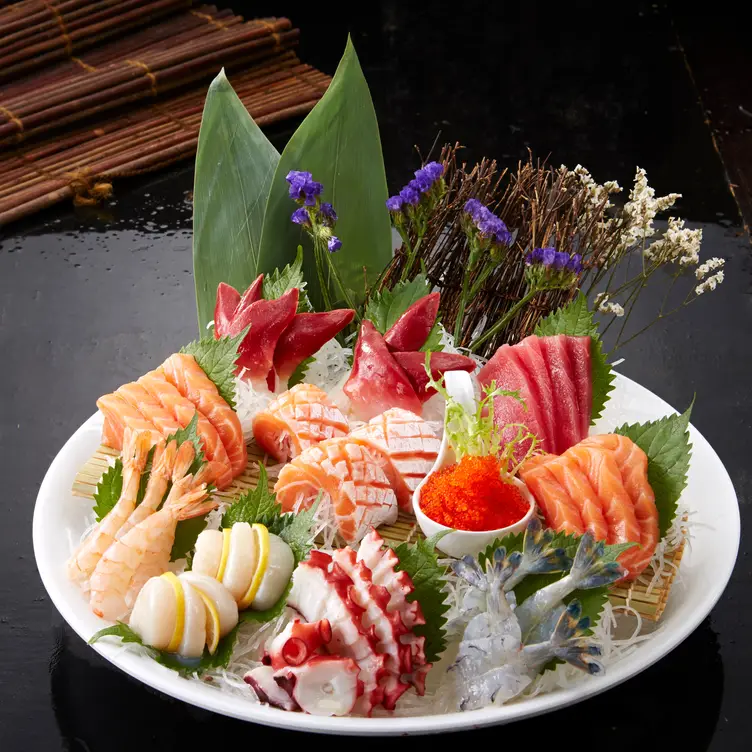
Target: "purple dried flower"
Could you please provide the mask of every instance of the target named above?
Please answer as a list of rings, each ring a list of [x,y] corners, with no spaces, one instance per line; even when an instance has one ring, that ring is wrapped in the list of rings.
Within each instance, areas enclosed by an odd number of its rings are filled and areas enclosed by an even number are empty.
[[[327,243],[328,250],[331,254],[337,251],[341,248],[342,244],[341,240],[335,236],[331,236]]]
[[[323,202],[320,207],[320,211],[321,215],[332,222],[332,223],[337,221],[338,217],[331,203]]]
[[[303,207],[300,207],[293,212],[291,216],[291,221],[296,224],[306,226],[310,226],[310,219],[309,214],[307,209]]]
[[[468,213],[475,220],[479,213],[484,208],[480,201],[476,199],[469,199],[464,206],[464,212]]]
[[[535,263],[540,263],[542,260],[542,249],[538,248],[531,251],[533,252],[528,253],[525,259],[526,264],[529,266]]]
[[[417,205],[420,200],[420,195],[419,190],[417,190],[410,184],[415,181],[412,181],[400,191],[399,196],[404,204]]]
[[[581,254],[573,254],[570,259],[567,265],[567,269],[573,273],[578,275],[582,272],[583,268],[582,262],[582,258]]]
[[[512,239],[512,235],[503,221],[499,219],[500,226],[497,230],[495,234],[495,240],[497,244],[504,245],[511,245]]]
[[[555,248],[551,247],[544,247],[546,248],[536,249],[540,251],[540,256],[539,260],[544,266],[549,267],[554,263],[556,252]]]
[[[430,177],[432,181],[435,181],[442,177],[444,173],[444,167],[441,163],[433,161],[429,163],[424,166],[423,171]]]
[[[396,212],[400,211],[402,207],[403,203],[403,199],[398,194],[387,199],[386,204],[389,211]]]
[[[562,270],[566,269],[570,259],[569,255],[565,252],[555,252],[552,266],[556,270]]]
[[[434,181],[424,169],[415,171],[415,179],[409,183],[424,193],[430,190]]]
[[[306,206],[311,206],[315,205],[316,201],[315,197],[321,194],[323,190],[323,185],[313,180],[311,172],[301,171],[290,171],[286,177],[286,180],[289,184],[289,197],[297,201],[304,200]]]

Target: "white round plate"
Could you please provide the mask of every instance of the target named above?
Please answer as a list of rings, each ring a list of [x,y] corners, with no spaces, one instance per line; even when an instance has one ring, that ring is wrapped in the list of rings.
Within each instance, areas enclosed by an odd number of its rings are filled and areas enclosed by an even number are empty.
[[[738,504],[730,478],[715,451],[696,429],[690,427],[693,454],[685,500],[693,513],[693,538],[681,564],[681,579],[675,585],[659,629],[633,653],[609,669],[604,677],[593,677],[572,688],[560,690],[507,706],[453,714],[392,718],[328,718],[281,711],[223,693],[207,685],[183,679],[145,656],[129,653],[110,641],[98,642],[93,648],[123,671],[161,692],[192,704],[225,715],[277,727],[324,733],[376,735],[435,733],[504,723],[565,707],[602,692],[643,671],[682,642],[708,614],[721,595],[732,572],[738,550],[740,527]],[[40,575],[53,602],[66,621],[86,641],[104,624],[92,614],[79,590],[67,580],[64,564],[83,532],[91,501],[73,496],[70,491],[77,471],[100,445],[101,418],[98,413],[85,422],[67,442],[52,463],[42,483],[36,503],[33,525],[34,551]],[[619,376],[613,396],[594,431],[607,431],[624,422],[643,422],[675,412],[666,402],[629,379]]]

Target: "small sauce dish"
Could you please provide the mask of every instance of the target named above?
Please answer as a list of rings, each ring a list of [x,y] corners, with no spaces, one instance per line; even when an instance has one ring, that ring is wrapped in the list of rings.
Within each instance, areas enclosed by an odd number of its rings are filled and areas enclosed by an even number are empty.
[[[433,473],[456,463],[456,458],[445,431],[435,464],[427,476],[418,486],[413,495],[413,508],[418,523],[426,538],[443,531],[452,531],[440,539],[436,545],[437,549],[450,556],[457,558],[467,555],[476,556],[495,540],[524,530],[535,511],[535,500],[525,484],[516,477],[511,479],[529,505],[527,513],[518,521],[507,527],[485,531],[467,531],[450,528],[431,519],[420,509],[420,500],[422,488]],[[450,371],[445,374],[445,386],[450,395],[468,409],[474,409],[476,402],[471,375],[461,371]]]

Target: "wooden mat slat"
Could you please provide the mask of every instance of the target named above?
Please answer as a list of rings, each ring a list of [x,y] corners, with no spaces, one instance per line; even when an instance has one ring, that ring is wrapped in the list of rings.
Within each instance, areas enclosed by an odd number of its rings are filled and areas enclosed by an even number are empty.
[[[666,557],[669,567],[648,594],[646,582],[634,582],[630,587],[615,586],[610,590],[610,601],[615,606],[623,606],[627,603],[645,619],[652,621],[659,620],[665,609],[669,596],[684,550],[684,544]],[[92,499],[99,479],[106,468],[119,453],[115,450],[101,446],[79,471],[73,484],[72,491],[74,495]],[[249,463],[245,471],[225,490],[216,494],[224,499],[231,499],[257,485],[259,474],[256,462],[262,462],[263,457],[254,445],[249,445]],[[379,533],[388,542],[400,542],[422,538],[422,533],[417,527],[414,519],[401,511],[395,524],[379,526]],[[269,481],[269,489],[273,487],[279,472],[270,466],[267,470]],[[644,577],[650,582],[654,573],[650,567],[644,571]]]

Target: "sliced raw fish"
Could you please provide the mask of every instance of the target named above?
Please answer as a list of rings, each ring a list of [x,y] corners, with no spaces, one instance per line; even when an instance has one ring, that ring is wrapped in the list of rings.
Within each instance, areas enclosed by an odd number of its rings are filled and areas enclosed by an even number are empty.
[[[230,325],[241,298],[239,292],[230,285],[223,282],[220,282],[217,288],[217,294],[214,313],[214,328],[215,334],[226,331]]]
[[[302,383],[295,386],[280,395],[268,405],[266,409],[256,415],[253,422],[253,429],[255,440],[260,447],[279,462],[284,462],[299,455],[309,447],[324,440],[344,436],[349,432],[349,424],[343,414],[330,400],[326,392],[315,386]]]
[[[330,500],[339,534],[347,542],[357,542],[366,534],[369,528],[396,521],[398,508],[396,496],[383,469],[383,460],[369,442],[350,437],[344,437],[325,441],[310,447],[283,467],[274,488],[277,499],[285,513],[311,507],[321,492]]]
[[[236,314],[241,312],[245,308],[262,299],[263,287],[263,281],[264,275],[260,274],[241,296],[236,310]]]
[[[397,363],[381,335],[370,321],[363,320],[355,349],[352,373],[342,389],[350,400],[354,414],[361,420],[368,420],[393,407],[399,407],[417,414],[421,414],[421,404],[405,372]]]
[[[527,463],[521,468],[519,474],[535,498],[544,516],[548,527],[571,534],[583,535],[585,531],[585,525],[577,502],[571,498],[567,491],[559,482],[548,466],[548,462],[538,461],[531,466]]]
[[[157,442],[161,434],[154,424],[136,408],[124,400],[122,396],[114,393],[104,395],[98,399],[96,404],[104,416],[103,441],[106,445],[118,450],[122,450],[123,440],[123,434],[126,427],[130,428],[135,431],[149,431],[152,435],[152,443]]]
[[[274,366],[280,379],[286,383],[297,367],[307,358],[311,356],[352,321],[355,311],[351,309],[338,309],[332,311],[317,313],[304,313],[296,314],[277,342],[273,359]]]
[[[163,436],[169,436],[181,428],[171,411],[167,409],[151,394],[142,386],[134,381],[119,387],[116,393],[131,405],[143,413],[156,427]]]
[[[527,388],[530,399],[526,404],[529,412],[533,412],[536,420],[544,435],[539,437],[541,441],[541,448],[546,451],[556,452],[563,451],[566,447],[559,448],[557,425],[558,417],[550,375],[537,337],[529,337],[510,349],[510,355],[517,358],[521,368],[527,379]],[[574,419],[578,418],[575,413]]]
[[[580,434],[583,438],[588,435],[592,414],[592,385],[591,362],[591,340],[590,336],[578,337],[567,336],[565,341],[567,350],[574,375],[573,381],[575,386],[575,392],[577,396],[580,416]]]
[[[555,445],[554,452],[561,453],[587,436],[587,429],[582,433],[583,422],[578,399],[574,373],[567,349],[567,337],[562,335],[543,337],[529,337],[522,342],[535,341],[540,348],[550,377],[554,397],[552,414],[555,426]],[[586,417],[589,422],[589,409]]]
[[[522,424],[542,442],[540,446],[545,450],[548,445],[543,429],[537,419],[537,412],[532,405],[532,396],[528,388],[528,378],[513,353],[513,346],[503,345],[497,351],[489,362],[480,371],[477,378],[482,386],[490,386],[493,381],[497,387],[513,391],[518,391],[525,404],[509,396],[499,396],[494,399],[494,422],[500,428],[513,424]],[[529,448],[529,441],[519,443],[515,455],[517,459],[521,459]],[[505,442],[513,439],[517,433],[517,428],[509,427],[502,432]]]
[[[238,475],[244,471],[247,464],[247,453],[241,424],[237,414],[220,395],[215,384],[211,381],[192,355],[177,353],[169,357],[158,370],[163,373],[166,379],[204,415],[216,430],[225,448],[234,476]]]
[[[589,437],[582,442],[582,446],[595,446],[612,451],[617,464],[620,470],[623,484],[633,503],[635,515],[641,531],[640,547],[626,551],[620,561],[629,569],[630,577],[635,577],[643,571],[650,562],[660,539],[658,511],[655,502],[655,494],[648,481],[648,458],[643,450],[627,437],[616,434],[606,434]]]
[[[425,402],[437,392],[433,389],[428,387],[428,377],[425,369],[426,353],[422,352],[394,352],[393,356],[398,364],[406,373],[420,401]],[[436,381],[447,371],[461,370],[470,373],[474,372],[477,364],[470,358],[462,355],[440,352],[432,352],[430,356],[431,376]]]
[[[425,343],[435,323],[440,303],[440,293],[435,292],[421,298],[410,306],[397,320],[384,336],[384,340],[390,349],[394,351],[418,351]]]
[[[395,471],[392,483],[401,509],[412,514],[412,495],[419,483],[424,479],[435,463],[440,445],[440,441],[429,424],[418,415],[399,408],[393,408],[372,419],[369,423],[353,432],[350,436],[369,440],[388,456]]]
[[[163,374],[155,370],[146,374],[137,381],[142,386],[166,408],[171,411],[179,424],[183,427],[187,426],[193,418],[194,414],[198,415],[198,431],[207,460],[219,463],[225,470],[223,474],[214,481],[219,489],[224,488],[232,482],[233,475],[228,455],[216,429],[188,398],[184,397],[175,386],[168,381]]]

